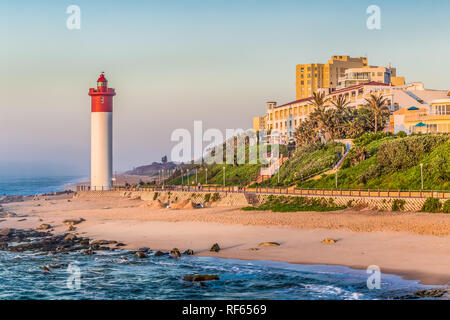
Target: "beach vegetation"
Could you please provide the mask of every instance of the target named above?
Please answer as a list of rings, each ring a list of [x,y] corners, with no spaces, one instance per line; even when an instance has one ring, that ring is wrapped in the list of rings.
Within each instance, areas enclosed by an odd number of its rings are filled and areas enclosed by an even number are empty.
[[[421,209],[421,212],[436,213],[437,213],[441,212],[442,204],[439,199],[432,197],[428,197],[423,205]]]
[[[283,196],[276,196],[270,195],[260,206],[252,207],[245,207],[241,210],[248,211],[261,211],[284,212],[312,211],[332,211],[341,210],[347,207],[345,206],[339,206],[335,204],[333,199],[301,197]]]
[[[215,194],[214,192],[211,198],[211,201],[214,202],[218,201],[220,198],[220,194],[216,192]]]
[[[448,200],[446,200],[443,205],[443,212],[446,213],[450,213],[450,199]]]
[[[405,209],[404,207],[406,203],[406,201],[402,199],[394,199],[391,206],[391,210],[394,211],[404,211]]]

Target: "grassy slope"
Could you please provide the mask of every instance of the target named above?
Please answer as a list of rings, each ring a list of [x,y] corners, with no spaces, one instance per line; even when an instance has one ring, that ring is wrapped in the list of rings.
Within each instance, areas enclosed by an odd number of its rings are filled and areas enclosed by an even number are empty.
[[[199,173],[197,174],[198,180],[202,185],[206,184],[206,167],[208,170],[208,185],[223,185],[223,167],[225,167],[226,186],[244,186],[255,180],[258,176],[261,165],[258,160],[258,164],[248,164],[249,149],[247,146],[245,150],[247,160],[245,164],[237,165],[220,164],[202,165],[189,165],[186,167],[190,169],[197,168]],[[177,176],[170,180],[167,184],[177,185],[181,185],[182,181],[181,176]],[[192,185],[195,180],[195,172],[189,176],[190,185]],[[286,146],[280,146],[280,153],[287,154]],[[185,186],[187,182],[186,175],[183,180]],[[270,152],[270,146],[267,151]]]
[[[424,180],[424,189],[445,190],[450,189],[450,141],[439,142],[436,146],[430,148],[430,152],[425,152],[418,157],[417,161],[411,161],[405,168],[405,164],[401,169],[393,169],[390,173],[380,169],[380,160],[377,156],[381,146],[393,148],[394,156],[400,161],[402,157],[406,157],[408,153],[398,148],[398,151],[394,150],[399,146],[399,142],[408,142],[406,141],[419,143],[429,138],[423,137],[410,137],[402,138],[388,137],[368,143],[365,147],[371,156],[367,159],[352,167],[341,169],[338,174],[338,188],[349,189],[369,188],[374,189],[388,189],[419,190],[421,186],[420,177],[420,167],[419,163],[423,162]],[[303,182],[301,186],[307,188],[335,188],[335,174],[324,176],[318,180]],[[395,142],[398,144],[388,146],[385,145]],[[423,142],[426,146],[427,141]]]
[[[280,186],[290,186],[299,183],[302,179],[319,173],[333,166],[339,160],[339,153],[341,153],[344,145],[339,143],[331,143],[321,146],[317,145],[298,150],[293,157],[286,162],[280,169]],[[274,175],[271,179],[265,181],[258,185],[263,186],[278,186],[278,176]]]

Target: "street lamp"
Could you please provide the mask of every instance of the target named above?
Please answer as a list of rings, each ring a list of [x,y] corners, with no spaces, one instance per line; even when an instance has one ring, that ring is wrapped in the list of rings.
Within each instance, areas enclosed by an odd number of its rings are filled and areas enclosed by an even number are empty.
[[[280,175],[279,177],[280,168],[278,168],[277,177],[277,183],[279,186],[280,182]]]
[[[335,177],[335,187],[337,190],[338,186],[338,171],[336,168]]]
[[[223,170],[223,187],[225,187],[225,171],[226,169],[224,165]]]
[[[422,191],[424,187],[423,186],[423,163],[420,163],[421,173],[421,189]]]
[[[206,168],[206,179],[205,183],[207,186],[208,182],[208,168]]]
[[[181,170],[182,184],[182,188],[183,190],[184,180],[184,170]]]

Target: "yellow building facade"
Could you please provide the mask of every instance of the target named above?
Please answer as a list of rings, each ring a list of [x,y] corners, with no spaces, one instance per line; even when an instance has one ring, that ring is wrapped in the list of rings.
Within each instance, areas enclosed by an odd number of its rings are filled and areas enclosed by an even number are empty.
[[[354,68],[367,66],[368,60],[366,57],[361,57],[353,58],[349,56],[340,56],[336,55],[331,57],[327,64],[312,63],[308,64],[300,64],[296,66],[296,99],[299,100],[309,97],[320,88],[325,88],[331,91],[337,87],[339,78],[345,76],[345,71],[349,68]]]
[[[266,128],[265,121],[266,123],[266,117],[254,117],[253,120],[253,127],[254,131],[258,131],[263,130]]]

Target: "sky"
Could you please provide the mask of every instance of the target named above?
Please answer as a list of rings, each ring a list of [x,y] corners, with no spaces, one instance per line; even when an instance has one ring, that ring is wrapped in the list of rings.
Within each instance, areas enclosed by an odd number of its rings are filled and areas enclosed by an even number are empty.
[[[169,155],[175,143],[170,140],[171,133],[179,127],[192,131],[194,120],[203,120],[203,128],[252,128],[252,117],[265,114],[265,101],[274,100],[280,104],[295,100],[295,65],[302,63],[326,63],[332,55],[367,56],[371,65],[393,65],[407,82],[422,81],[428,89],[450,89],[450,61],[449,20],[450,0],[422,1],[357,1],[353,0],[331,1],[245,1],[198,1],[194,0],[176,1],[22,1],[0,0],[0,131],[0,174],[36,171],[44,173],[89,175],[90,157],[90,98],[87,93],[103,70],[117,94],[114,100],[114,170],[121,171],[160,160],[163,155]],[[366,8],[377,4],[381,10],[381,30],[368,30]],[[69,5],[78,5],[81,11],[81,29],[69,30],[65,24],[69,16],[66,12]]]

